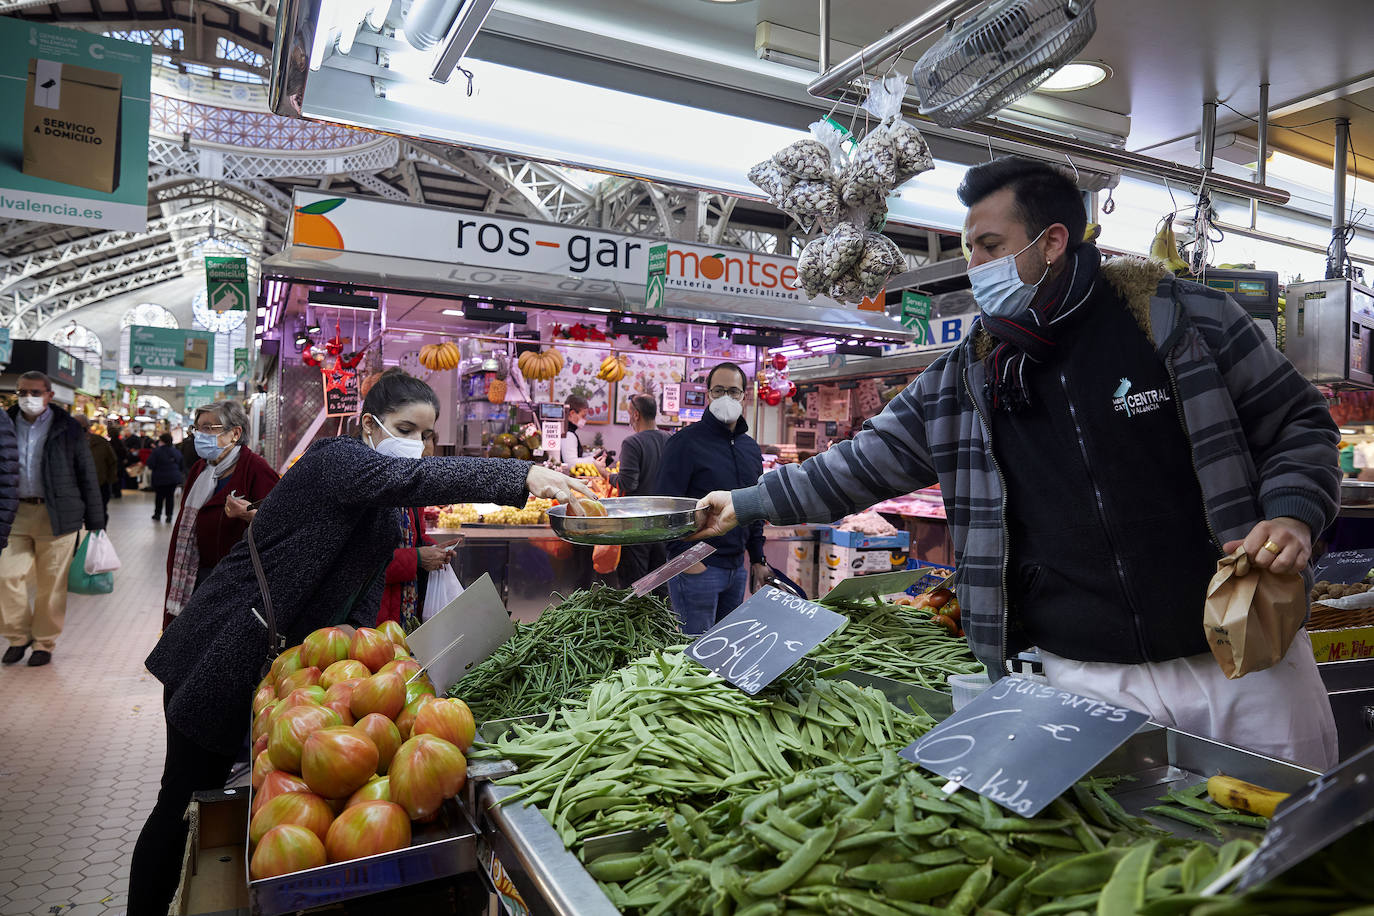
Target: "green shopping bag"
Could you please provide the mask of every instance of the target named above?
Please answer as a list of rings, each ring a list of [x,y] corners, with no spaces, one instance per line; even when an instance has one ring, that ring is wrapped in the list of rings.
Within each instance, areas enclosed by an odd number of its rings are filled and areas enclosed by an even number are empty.
[[[92,535],[88,533],[77,548],[69,569],[68,578],[68,592],[83,595],[93,595],[108,594],[113,591],[113,573],[89,574],[85,572],[86,556]]]

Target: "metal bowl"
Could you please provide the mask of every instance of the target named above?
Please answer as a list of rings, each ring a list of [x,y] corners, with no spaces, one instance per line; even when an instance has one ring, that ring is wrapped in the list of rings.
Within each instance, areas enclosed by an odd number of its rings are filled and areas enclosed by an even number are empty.
[[[696,510],[697,499],[673,497],[622,497],[600,500],[607,512],[606,517],[568,516],[565,506],[556,506],[548,511],[549,522],[556,536],[574,543],[597,545],[623,545],[677,540],[699,529],[705,518],[705,510]]]
[[[1374,505],[1374,482],[1347,479],[1341,481],[1341,505],[1347,507],[1364,507]]]

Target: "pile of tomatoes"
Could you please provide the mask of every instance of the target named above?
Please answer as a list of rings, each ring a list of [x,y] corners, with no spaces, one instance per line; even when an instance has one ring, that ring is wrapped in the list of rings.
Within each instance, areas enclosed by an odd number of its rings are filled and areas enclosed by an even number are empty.
[[[961,613],[957,598],[951,589],[939,587],[915,597],[898,599],[896,603],[929,611],[934,622],[945,627],[952,635],[960,637],[965,636],[960,621]]]

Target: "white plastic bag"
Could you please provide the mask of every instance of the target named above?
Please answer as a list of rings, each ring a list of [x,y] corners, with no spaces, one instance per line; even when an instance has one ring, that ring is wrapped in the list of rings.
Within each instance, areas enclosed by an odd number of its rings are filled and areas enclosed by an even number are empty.
[[[91,535],[90,542],[85,556],[84,571],[89,575],[93,575],[117,571],[122,566],[107,532],[100,530]]]
[[[446,565],[440,569],[428,573],[425,599],[421,612],[421,622],[427,621],[440,612],[464,591],[451,565]]]

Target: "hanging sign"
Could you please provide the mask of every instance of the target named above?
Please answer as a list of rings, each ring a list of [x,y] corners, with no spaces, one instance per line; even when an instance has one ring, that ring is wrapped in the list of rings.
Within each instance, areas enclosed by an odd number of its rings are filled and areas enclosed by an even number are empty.
[[[844,623],[845,617],[808,600],[770,586],[764,586],[725,618],[717,623],[687,648],[688,655],[750,695],[754,695],[792,667]]]
[[[0,109],[7,113],[5,154],[0,157],[0,217],[140,232],[147,226],[148,137],[150,122],[150,82],[152,47],[76,30],[10,18],[0,18]]]
[[[210,308],[216,312],[247,311],[249,300],[249,293],[247,259],[243,257],[206,256],[204,260],[207,288],[207,298]]]
[[[662,311],[664,305],[667,267],[668,245],[664,243],[650,246],[648,253],[648,263],[647,267],[645,309],[650,312]]]
[[[103,392],[111,392],[116,390],[118,385],[116,370],[107,370],[101,369],[100,387]]]
[[[7,365],[12,357],[12,344],[9,327],[0,328],[0,366]]]
[[[901,751],[900,755],[982,796],[1023,817],[1035,816],[1124,742],[1149,718],[1144,713],[1063,691],[1041,682],[1005,676],[916,742]]]
[[[182,377],[214,377],[214,333],[207,331],[190,331],[134,325],[130,329],[130,369],[136,376],[144,373]]]
[[[233,352],[235,379],[240,382],[247,381],[251,370],[249,352],[249,348],[235,348]]]
[[[326,405],[326,417],[355,416],[361,408],[360,384],[357,371],[336,366],[334,368],[322,370],[322,381]]]
[[[932,302],[931,297],[908,290],[903,292],[902,296],[900,321],[902,325],[917,332],[915,343],[919,344],[927,342],[931,335],[929,321],[932,310]]]
[[[185,410],[191,411],[197,408],[211,404],[223,393],[223,387],[211,384],[203,385],[188,385],[185,389],[184,396]]]
[[[678,414],[681,409],[681,383],[668,383],[663,386],[661,410],[666,414]]]

